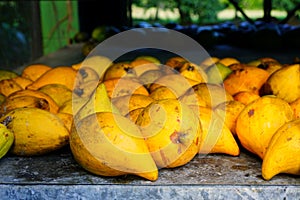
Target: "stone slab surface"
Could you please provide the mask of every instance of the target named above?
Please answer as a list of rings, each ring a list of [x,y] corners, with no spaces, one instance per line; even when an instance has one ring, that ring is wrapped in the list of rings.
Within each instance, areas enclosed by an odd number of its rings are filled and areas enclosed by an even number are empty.
[[[263,180],[261,176],[261,160],[255,156],[243,151],[240,156],[236,157],[218,154],[206,155],[198,155],[190,162],[186,165],[178,168],[170,169],[160,169],[158,181],[152,182],[136,176],[104,177],[91,174],[80,167],[73,158],[69,147],[66,148],[48,155],[35,157],[18,157],[9,155],[0,160],[0,167],[1,171],[0,182],[0,193],[1,199],[138,199],[251,199],[300,199],[300,177],[283,174],[278,175],[269,181]]]

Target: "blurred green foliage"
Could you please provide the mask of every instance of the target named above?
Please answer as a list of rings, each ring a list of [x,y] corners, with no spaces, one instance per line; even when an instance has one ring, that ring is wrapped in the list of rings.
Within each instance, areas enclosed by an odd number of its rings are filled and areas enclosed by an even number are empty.
[[[233,5],[230,4],[229,0],[132,0],[132,3],[137,6],[147,9],[154,7],[164,9],[168,9],[174,11],[178,9],[180,16],[179,23],[184,24],[188,24],[193,23],[200,24],[217,23],[218,21],[217,16],[218,12],[226,8],[230,8],[234,9]],[[300,3],[300,0],[272,0],[273,9],[287,11],[293,9],[296,5]],[[243,10],[263,10],[263,0],[235,0]],[[156,15],[156,21],[159,21],[158,15]]]

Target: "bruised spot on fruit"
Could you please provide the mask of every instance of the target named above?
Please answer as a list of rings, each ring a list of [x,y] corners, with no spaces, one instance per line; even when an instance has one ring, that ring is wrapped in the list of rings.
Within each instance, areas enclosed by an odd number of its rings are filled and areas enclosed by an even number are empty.
[[[49,106],[50,108],[48,101],[44,99],[39,99],[37,107],[44,110],[49,110],[50,109]]]
[[[188,66],[187,70],[190,71],[194,71],[195,68],[192,66]]]
[[[126,73],[130,74],[134,74],[134,70],[133,69],[129,67],[125,67],[124,69],[126,72]]]
[[[290,137],[286,139],[288,140],[286,141],[289,141],[293,139]]]
[[[74,91],[74,93],[80,97],[84,94],[84,90],[80,88],[75,88]]]
[[[265,71],[268,67],[268,64],[262,63],[258,65],[257,68],[264,69]]]
[[[254,109],[252,109],[248,111],[248,116],[250,117],[254,115]]]
[[[88,75],[84,69],[79,69],[79,72],[83,79],[87,77]]]
[[[186,133],[174,131],[170,136],[171,141],[175,144],[177,144],[184,143],[185,139],[188,134]]]

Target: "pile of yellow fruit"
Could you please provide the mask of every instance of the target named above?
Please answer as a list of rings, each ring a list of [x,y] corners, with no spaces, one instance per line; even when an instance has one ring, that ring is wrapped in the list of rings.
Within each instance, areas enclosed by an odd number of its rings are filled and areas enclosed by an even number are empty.
[[[113,62],[104,56],[90,56],[80,63],[69,66],[60,66],[53,68],[40,64],[26,66],[20,74],[0,69],[0,159],[8,152],[20,156],[31,156],[49,153],[69,144],[75,160],[85,169],[95,174],[106,176],[115,176],[133,174],[152,181],[158,180],[158,169],[179,167],[188,163],[198,154],[226,154],[232,156],[239,156],[241,146],[262,159],[262,176],[267,181],[279,173],[300,174],[300,64],[283,64],[272,58],[259,58],[248,63],[241,63],[238,59],[229,57],[223,58],[211,57],[200,63],[193,63],[181,57],[171,57],[164,64],[152,56],[141,56],[126,62]]]

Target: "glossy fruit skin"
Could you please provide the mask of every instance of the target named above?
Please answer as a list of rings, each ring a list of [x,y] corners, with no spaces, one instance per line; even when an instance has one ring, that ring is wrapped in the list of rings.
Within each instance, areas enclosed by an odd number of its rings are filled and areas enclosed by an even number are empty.
[[[285,173],[297,175],[300,175],[300,119],[296,119],[286,123],[278,129],[271,139],[262,164],[262,175],[265,180],[270,180],[276,175],[280,173]]]
[[[14,136],[13,132],[10,131],[5,125],[1,123],[0,126],[0,159],[8,153],[14,141]]]
[[[157,168],[150,154],[143,138],[137,126],[127,118],[120,115],[109,112],[98,112],[84,118],[78,123],[73,125],[70,138],[70,144],[71,150],[76,161],[86,170],[98,175],[107,176],[118,176],[128,174],[134,174],[152,181],[157,180],[158,176]]]
[[[271,96],[264,96],[254,101],[249,104],[242,110],[237,119],[236,126],[236,133],[240,141],[242,146],[251,152],[257,155],[262,159],[263,159],[267,149],[270,141],[277,129],[287,122],[293,119],[293,112],[289,104],[285,101],[279,98]]]
[[[136,123],[140,128],[149,150],[156,164],[160,169],[165,167],[170,168],[181,166],[189,162],[198,152],[200,137],[202,133],[201,125],[198,116],[186,105],[175,99],[162,99],[154,102],[148,105],[139,115],[136,121]]]
[[[21,156],[29,156],[42,155],[53,151],[63,147],[68,144],[69,138],[69,132],[65,126],[63,122],[59,117],[52,113],[38,108],[17,108],[3,116],[0,120],[1,123],[6,123],[7,128],[15,134],[14,143],[11,149],[11,153]]]

